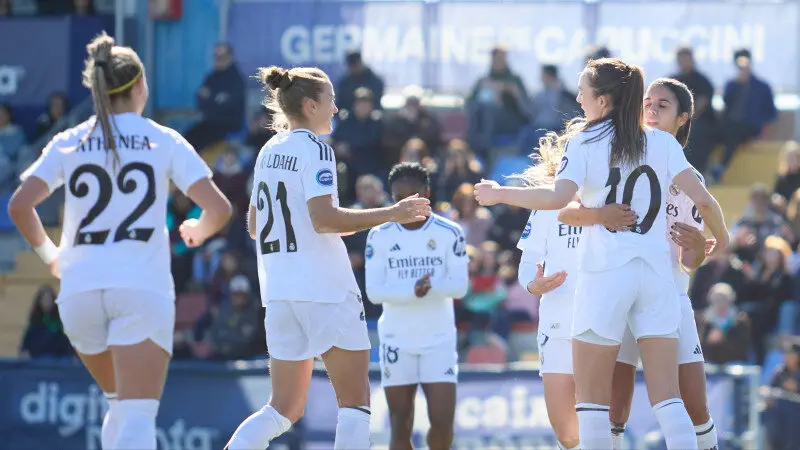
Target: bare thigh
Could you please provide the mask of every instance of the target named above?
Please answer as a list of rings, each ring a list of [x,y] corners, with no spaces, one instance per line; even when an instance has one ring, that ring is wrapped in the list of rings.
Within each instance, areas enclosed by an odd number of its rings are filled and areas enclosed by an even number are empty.
[[[575,382],[573,376],[569,374],[545,373],[542,377],[547,411],[549,419],[559,441],[570,448],[575,447],[579,442],[577,413],[575,407],[576,402],[575,395]]]
[[[114,371],[118,396],[119,400],[132,399],[155,399],[160,400],[166,379],[167,370],[171,355],[149,338],[139,343],[131,345],[115,346],[109,346],[113,359]]]
[[[668,399],[680,397],[678,374],[678,339],[670,338],[647,337],[638,339],[638,342],[650,404],[654,405]]]
[[[710,419],[710,414],[707,407],[706,386],[706,378],[704,368],[704,362],[696,362],[679,365],[679,373],[679,384],[681,396],[683,400],[688,413],[694,425],[705,425]]]
[[[610,346],[589,343],[573,338],[572,342],[573,348],[573,367],[576,390],[576,398],[578,403],[591,403],[605,405],[610,405],[613,373],[620,345]]]
[[[333,347],[321,356],[334,389],[339,407],[361,407],[370,405],[370,388],[368,376],[369,366],[369,350],[358,350],[354,351]]]
[[[313,370],[313,359],[297,361],[282,360],[270,358],[270,379],[272,386],[272,392],[269,404],[279,413],[294,423],[302,417],[307,398],[308,391]]]
[[[77,354],[87,369],[102,391],[106,393],[116,393],[116,383],[114,369],[114,363],[111,352],[108,350],[98,354],[90,355],[81,353],[76,350]]]

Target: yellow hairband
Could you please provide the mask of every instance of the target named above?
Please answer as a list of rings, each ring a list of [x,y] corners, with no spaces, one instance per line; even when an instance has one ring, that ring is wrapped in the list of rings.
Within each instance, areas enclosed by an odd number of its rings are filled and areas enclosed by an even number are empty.
[[[108,94],[111,95],[115,94],[120,93],[130,88],[135,83],[136,83],[141,76],[142,75],[142,71],[141,71],[137,73],[137,74],[134,78],[127,83],[123,85],[108,91]]]

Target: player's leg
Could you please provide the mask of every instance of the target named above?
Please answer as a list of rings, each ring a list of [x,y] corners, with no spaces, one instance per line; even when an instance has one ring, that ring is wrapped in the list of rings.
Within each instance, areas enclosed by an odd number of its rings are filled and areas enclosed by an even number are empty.
[[[413,449],[412,440],[415,400],[417,389],[417,384],[411,385],[387,386],[383,388],[389,410],[390,420],[390,439],[389,450],[409,450]]]
[[[682,399],[694,426],[698,449],[703,450],[715,449],[718,445],[717,431],[707,406],[705,366],[693,310],[688,296],[681,296],[682,313],[679,348],[679,385]]]
[[[76,294],[59,300],[59,311],[65,331],[75,349],[77,354],[102,391],[108,403],[108,408],[102,423],[101,436],[101,446],[105,449],[114,448],[119,424],[117,409],[118,402],[113,360],[110,352],[107,347],[107,335],[106,318],[101,303],[102,291],[98,290]]]
[[[570,449],[579,448],[578,418],[576,412],[575,384],[573,376],[572,343],[570,339],[552,338],[540,332],[538,336],[540,368],[540,374],[542,378],[546,405],[549,420],[557,437],[559,448]]]
[[[572,338],[574,378],[576,387],[576,409],[579,426],[579,436],[581,448],[589,450],[598,449],[608,450],[613,447],[611,432],[609,425],[609,410],[613,375],[620,344],[623,339],[626,323],[626,316],[638,287],[631,280],[632,262],[621,267],[610,271],[598,272],[582,272],[578,280],[575,299]]]
[[[638,346],[628,327],[622,342],[615,367],[612,383],[612,396],[609,416],[614,450],[621,450],[623,445],[625,427],[630,414],[635,382],[636,369],[639,359],[639,353]]]
[[[669,449],[694,450],[697,446],[694,429],[680,395],[678,372],[678,338],[681,321],[681,310],[678,294],[672,278],[658,275],[648,264],[642,261],[640,267],[641,291],[629,315],[629,325],[639,345],[649,399]]]
[[[108,289],[103,291],[102,305],[109,318],[108,343],[113,358],[118,399],[117,407],[119,426],[114,449],[156,449],[156,418],[171,356],[174,333],[175,307],[173,299],[169,295],[134,289]]]
[[[266,309],[265,326],[267,342],[270,353],[270,380],[272,387],[272,394],[269,402],[242,422],[232,436],[226,446],[227,450],[247,450],[257,448],[266,448],[271,440],[286,432],[302,416],[306,402],[308,389],[313,371],[313,356],[309,348],[309,339],[304,330],[302,322],[307,307],[320,305],[303,305],[299,309],[295,302],[270,302]]]
[[[429,450],[447,450],[452,446],[454,435],[454,420],[456,401],[458,370],[457,342],[451,341],[443,343],[424,352],[420,355],[419,366],[420,381],[426,398],[430,428],[427,435],[427,442]]]
[[[361,449],[370,447],[370,387],[368,375],[370,343],[366,323],[363,319],[363,305],[360,297],[352,293],[342,304],[336,305],[336,309],[326,313],[325,320],[336,325],[338,333],[330,349],[321,354],[335,392],[339,408],[334,449]]]

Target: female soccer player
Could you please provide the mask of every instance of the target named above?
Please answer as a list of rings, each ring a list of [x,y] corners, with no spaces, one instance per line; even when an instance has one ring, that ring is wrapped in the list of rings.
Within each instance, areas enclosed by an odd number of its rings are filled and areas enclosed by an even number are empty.
[[[705,258],[706,241],[701,232],[702,220],[690,199],[675,186],[670,186],[666,204],[668,221],[672,243],[671,247],[674,279],[679,292],[682,311],[678,352],[680,393],[694,426],[699,450],[709,450],[717,447],[717,433],[707,407],[704,361],[691,302],[687,294],[689,283],[689,272],[700,266]],[[691,127],[694,105],[692,94],[686,85],[674,79],[662,78],[651,83],[645,95],[644,106],[645,121],[648,126],[665,131],[675,136],[681,145],[686,145]],[[621,346],[614,373],[610,416],[615,449],[621,448],[623,434],[630,411],[634,387],[636,366],[639,358],[638,349],[631,333],[627,332]],[[558,219],[575,227],[599,224],[593,217],[592,212],[575,201],[559,212]]]
[[[391,222],[374,228],[370,231],[365,252],[366,266],[366,288],[370,301],[384,305],[378,325],[381,349],[382,384],[390,411],[391,433],[390,449],[411,449],[415,396],[420,383],[427,400],[430,429],[427,435],[428,448],[432,450],[448,450],[452,444],[458,370],[457,339],[452,298],[462,298],[468,290],[468,260],[464,235],[460,225],[433,213],[427,220],[401,225]],[[427,170],[417,163],[402,163],[394,166],[389,174],[388,180],[393,199],[401,199],[415,195],[426,198],[430,197],[430,182]]]
[[[96,115],[85,122],[54,137],[37,160],[23,175],[23,182],[10,201],[9,212],[18,229],[62,283],[58,302],[65,332],[85,365],[109,400],[109,409],[103,422],[101,440],[104,449],[156,449],[156,417],[172,350],[175,314],[173,281],[170,270],[170,244],[166,229],[166,206],[170,179],[204,210],[200,218],[184,221],[179,230],[189,246],[200,245],[228,221],[232,207],[210,179],[210,170],[196,152],[178,133],[141,116],[149,95],[143,66],[137,54],[130,48],[115,46],[112,38],[102,33],[87,46],[89,55],[83,73],[83,84],[91,90]],[[66,187],[64,221],[59,250],[47,236],[34,208],[64,183]]]
[[[294,68],[287,70],[275,66],[258,70],[261,80],[268,88],[269,106],[275,113],[272,125],[277,133],[261,150],[256,161],[248,224],[250,234],[257,244],[262,302],[266,308],[265,328],[270,357],[270,374],[272,397],[268,404],[245,420],[234,433],[227,446],[230,450],[266,448],[270,440],[285,432],[303,414],[315,356],[322,357],[335,391],[339,407],[335,449],[369,448],[369,394],[368,369],[370,344],[359,290],[340,234],[354,232],[388,222],[406,223],[424,220],[430,213],[429,199],[413,196],[388,207],[366,210],[339,208],[334,151],[318,137],[331,133],[331,120],[337,112],[332,85],[325,73],[316,68]]]
[[[588,208],[616,202],[619,195],[641,219],[627,233],[614,233],[601,226],[592,226],[585,231],[580,249],[580,275],[577,282],[572,337],[580,442],[584,449],[607,449],[613,447],[608,421],[611,384],[616,357],[628,323],[640,346],[651,405],[670,449],[697,449],[694,431],[678,390],[677,338],[680,322],[680,304],[672,276],[669,245],[666,239],[666,223],[663,193],[673,183],[692,199],[717,241],[712,253],[723,251],[729,240],[719,205],[692,171],[679,144],[669,133],[644,128],[642,113],[644,86],[641,69],[612,58],[589,61],[580,78],[578,99],[587,117],[571,122],[564,137],[568,141],[554,186],[517,188],[500,186],[495,182],[483,181],[476,186],[476,197],[484,206],[501,202],[531,209],[561,209],[582,189],[581,199]]]
[[[578,423],[575,407],[575,385],[573,375],[572,346],[570,331],[573,317],[573,302],[578,259],[577,250],[582,227],[568,225],[557,220],[558,210],[539,210],[532,212],[518,244],[522,254],[518,275],[520,283],[533,295],[542,295],[539,308],[539,332],[538,336],[540,367],[539,373],[542,378],[548,417],[557,437],[559,449],[570,450],[579,448]],[[550,184],[554,182],[561,154],[547,135],[541,143],[540,163],[529,171],[526,180],[529,185],[537,186]],[[609,204],[598,210],[603,222],[617,230],[635,224],[635,215],[627,205]]]

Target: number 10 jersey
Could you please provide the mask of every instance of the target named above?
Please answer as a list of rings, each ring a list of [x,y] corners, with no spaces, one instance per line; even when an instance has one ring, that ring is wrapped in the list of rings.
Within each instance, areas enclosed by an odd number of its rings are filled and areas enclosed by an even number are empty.
[[[65,188],[65,206],[59,258],[62,297],[92,290],[118,288],[133,288],[158,292],[174,298],[174,289],[170,261],[171,252],[166,217],[170,178],[184,194],[193,183],[211,175],[209,168],[187,141],[177,132],[132,112],[113,116],[114,138],[120,161],[115,165],[113,154],[105,149],[99,124],[92,132],[96,119],[92,117],[87,121],[54,137],[37,161],[23,173],[22,179],[33,176],[43,180],[52,192],[63,184]]]
[[[259,153],[255,164],[251,204],[256,210],[255,228],[259,278],[263,305],[271,301],[293,301],[323,303],[341,303],[351,292],[359,295],[360,291],[354,276],[347,251],[338,233],[316,233],[306,202],[315,197],[330,195],[334,206],[339,206],[335,157],[332,148],[321,141],[310,130],[297,129],[279,133],[268,141]]]

